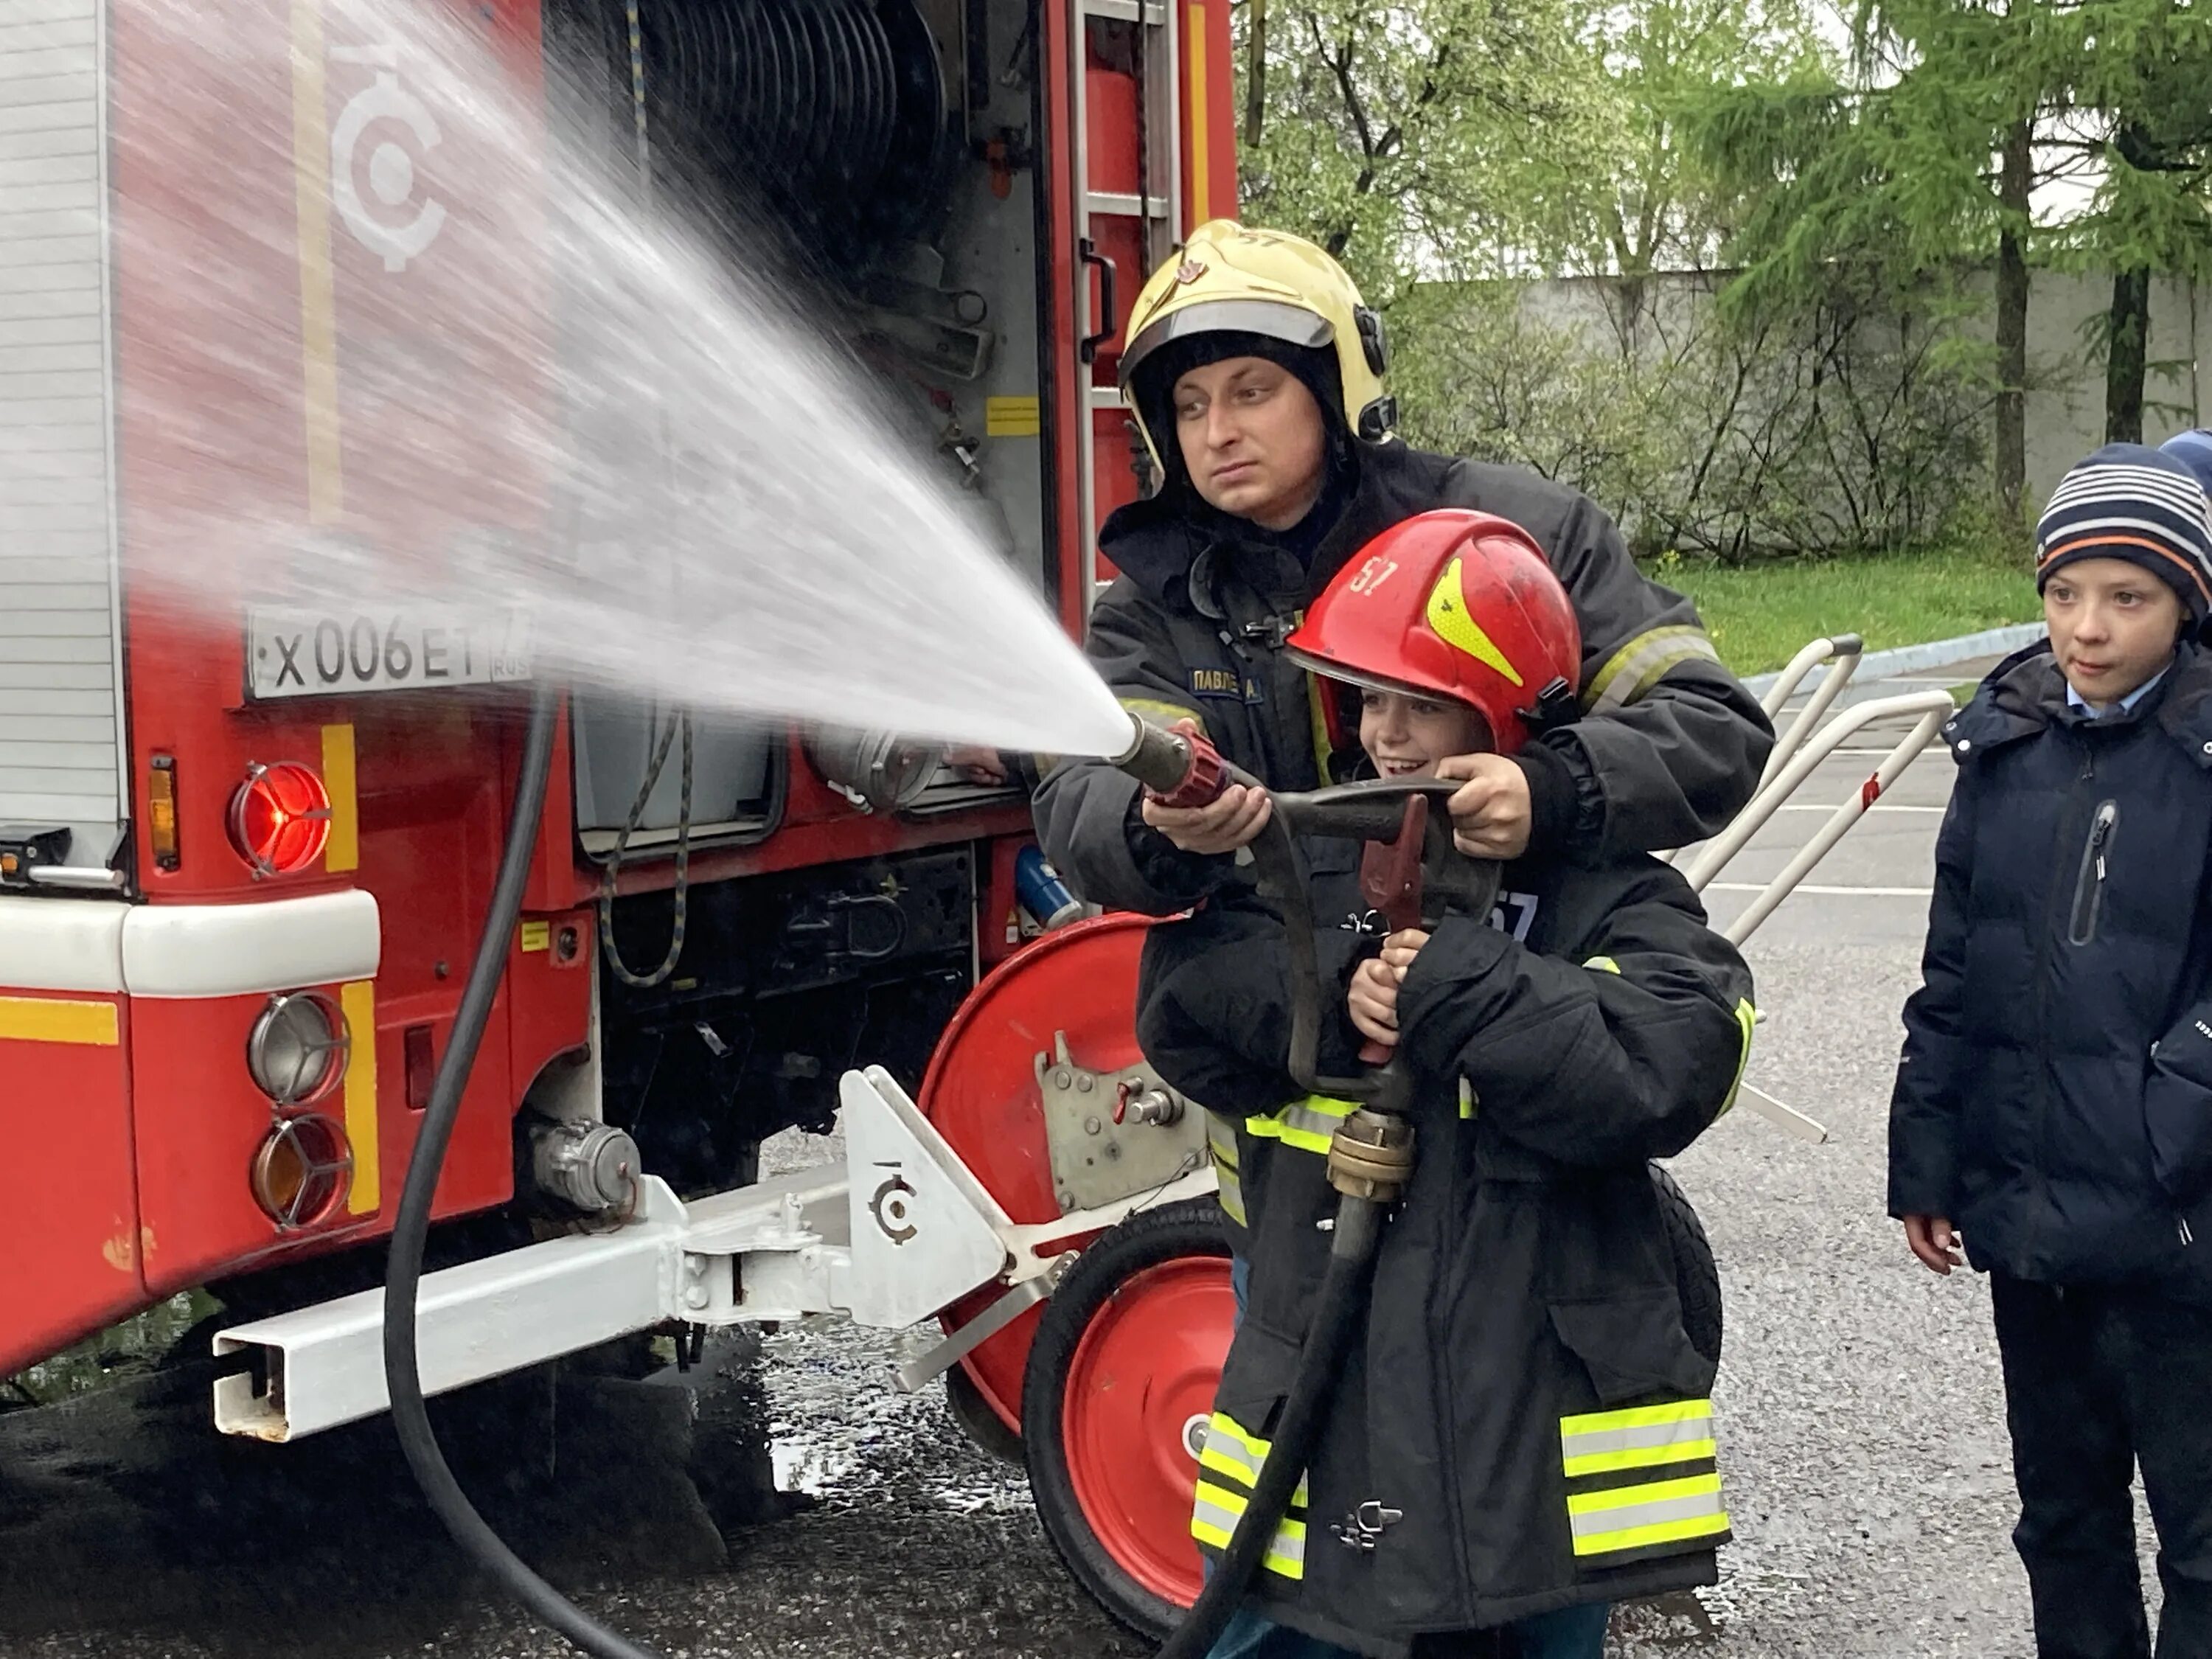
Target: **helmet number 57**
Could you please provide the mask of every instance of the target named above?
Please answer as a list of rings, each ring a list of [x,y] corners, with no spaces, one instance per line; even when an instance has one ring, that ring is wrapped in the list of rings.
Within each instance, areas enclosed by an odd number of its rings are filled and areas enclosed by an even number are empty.
[[[1400,568],[1397,561],[1379,556],[1369,559],[1348,584],[1348,591],[1354,593],[1370,594],[1377,591]]]

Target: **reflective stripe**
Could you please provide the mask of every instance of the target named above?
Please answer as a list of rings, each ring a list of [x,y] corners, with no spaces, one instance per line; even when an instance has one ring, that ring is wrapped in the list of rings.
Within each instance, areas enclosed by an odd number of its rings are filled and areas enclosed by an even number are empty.
[[[1718,653],[1703,629],[1686,624],[1651,629],[1628,641],[1609,659],[1584,691],[1582,701],[1586,711],[1603,714],[1638,702],[1672,668],[1691,659],[1719,662]]]
[[[1459,1115],[1462,1120],[1470,1121],[1474,1117],[1478,1098],[1469,1081],[1463,1077],[1459,1079]]]
[[[1662,1508],[1700,1499],[1707,1500],[1702,1507],[1682,1511],[1684,1515],[1717,1512],[1721,1479],[1715,1472],[1679,1479],[1641,1484],[1571,1496],[1568,1500],[1569,1514],[1577,1517],[1577,1530],[1582,1530],[1584,1518],[1590,1522],[1590,1531],[1620,1525],[1624,1518],[1648,1509]],[[1650,1519],[1662,1520],[1680,1516],[1653,1515]]]
[[[1246,1433],[1231,1417],[1217,1411],[1208,1423],[1205,1444],[1199,1459],[1201,1467],[1235,1478],[1247,1489],[1255,1488],[1272,1443]],[[1310,1501],[1309,1481],[1303,1476],[1289,1503],[1291,1510],[1304,1510]]]
[[[1206,1112],[1207,1141],[1216,1164],[1231,1169],[1240,1167],[1233,1122],[1215,1114],[1209,1109]]]
[[[1568,1479],[1706,1464],[1694,1472],[1569,1493],[1567,1504],[1577,1557],[1585,1557],[1633,1551],[1714,1537],[1729,1530],[1718,1474],[1709,1466],[1716,1455],[1711,1401],[1696,1400],[1569,1417],[1561,1420],[1564,1471]]]
[[[1316,1095],[1285,1107],[1272,1115],[1256,1115],[1245,1120],[1245,1131],[1257,1138],[1278,1139],[1287,1146],[1325,1156],[1330,1149],[1337,1127],[1358,1109],[1357,1103]]]
[[[1718,1475],[1709,1474],[1585,1495],[1569,1499],[1575,1553],[1579,1559],[1712,1536],[1729,1530],[1729,1523],[1720,1498]]]
[[[1117,700],[1126,711],[1164,727],[1186,720],[1193,722],[1202,734],[1207,730],[1203,717],[1195,710],[1163,700],[1146,697],[1124,696]]]
[[[1711,1400],[1697,1399],[1571,1416],[1560,1419],[1562,1439],[1570,1455],[1579,1451],[1610,1449],[1610,1445],[1582,1446],[1577,1443],[1583,1437],[1607,1435],[1614,1431],[1640,1429],[1662,1425],[1695,1421],[1709,1428],[1711,1413]]]
[[[1695,1462],[1722,1455],[1711,1440],[1678,1440],[1671,1437],[1639,1447],[1621,1447],[1619,1451],[1584,1451],[1565,1461],[1568,1480],[1577,1475],[1613,1475],[1626,1468],[1655,1468],[1671,1462]],[[1640,1433],[1668,1433],[1668,1429],[1645,1429]]]
[[[1724,1116],[1733,1109],[1741,1088],[1746,1073],[1757,1021],[1756,1010],[1748,1000],[1739,1000],[1735,1012],[1741,1036],[1739,1060],[1730,1088],[1717,1115]]]
[[[1598,956],[1587,960],[1583,964],[1586,969],[1601,971],[1620,975],[1621,970],[1617,962],[1609,956]]]
[[[1191,1526],[1192,1535],[1199,1540],[1225,1551],[1230,1546],[1236,1525],[1249,1506],[1247,1499],[1226,1489],[1201,1480],[1197,1487]],[[1307,1529],[1305,1522],[1287,1518],[1279,1523],[1261,1563],[1269,1571],[1291,1580],[1303,1579]]]
[[[1238,1227],[1249,1227],[1249,1223],[1239,1176],[1234,1165],[1215,1164],[1217,1184],[1217,1200],[1224,1213]]]
[[[1248,1226],[1247,1213],[1242,1192],[1238,1158],[1233,1126],[1208,1110],[1206,1116],[1207,1147],[1217,1176],[1218,1200],[1224,1212],[1239,1227]]]
[[[1323,701],[1329,694],[1318,676],[1309,672],[1306,677],[1313,747],[1316,767],[1316,776],[1321,786],[1327,787],[1332,782],[1330,763],[1335,752],[1330,738],[1327,713]]]

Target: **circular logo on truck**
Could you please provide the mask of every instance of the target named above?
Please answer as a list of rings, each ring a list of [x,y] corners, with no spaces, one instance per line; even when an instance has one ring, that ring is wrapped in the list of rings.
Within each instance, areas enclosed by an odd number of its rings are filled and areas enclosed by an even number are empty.
[[[445,225],[447,210],[434,199],[416,200],[419,184],[416,155],[435,149],[442,141],[438,125],[422,101],[403,86],[387,52],[373,49],[366,52],[334,52],[335,59],[373,62],[379,66],[374,81],[348,101],[331,131],[332,199],[346,225],[362,244],[382,258],[386,271],[399,272],[428,249]],[[416,153],[402,143],[394,125],[412,137]]]

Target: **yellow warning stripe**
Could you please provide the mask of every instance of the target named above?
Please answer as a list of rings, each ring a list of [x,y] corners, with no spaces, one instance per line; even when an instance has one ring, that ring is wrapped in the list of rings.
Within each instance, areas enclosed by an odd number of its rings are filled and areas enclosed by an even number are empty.
[[[311,524],[337,523],[343,510],[335,290],[331,231],[331,161],[326,101],[325,39],[319,0],[294,0],[292,13],[295,199],[300,274],[308,507]]]
[[[33,998],[0,997],[0,1040],[101,1047],[119,1047],[119,1012],[112,1002]]]
[[[349,724],[336,724],[322,727],[322,775],[331,805],[325,860],[325,872],[333,874],[354,872],[359,868],[359,830],[357,766],[355,727]]]
[[[1212,218],[1210,193],[1212,162],[1207,52],[1208,10],[1204,3],[1191,3],[1186,10],[1186,72],[1192,161],[1191,173],[1190,224],[1194,228]]]
[[[343,1087],[344,1127],[353,1151],[354,1167],[347,1207],[355,1215],[374,1214],[380,1206],[380,1165],[374,987],[371,981],[355,981],[341,988],[341,1007],[351,1040]]]

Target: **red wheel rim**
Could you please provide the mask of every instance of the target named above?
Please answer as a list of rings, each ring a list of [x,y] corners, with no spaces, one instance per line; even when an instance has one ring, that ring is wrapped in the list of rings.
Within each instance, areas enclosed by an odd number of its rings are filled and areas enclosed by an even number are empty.
[[[1063,1402],[1063,1436],[1072,1481],[1085,1518],[1111,1557],[1146,1589],[1182,1607],[1194,1602],[1202,1582],[1200,1553],[1188,1529],[1198,1466],[1192,1442],[1194,1428],[1208,1419],[1233,1331],[1235,1304],[1227,1258],[1206,1256],[1174,1259],[1132,1275],[1094,1316],[1071,1361]]]

